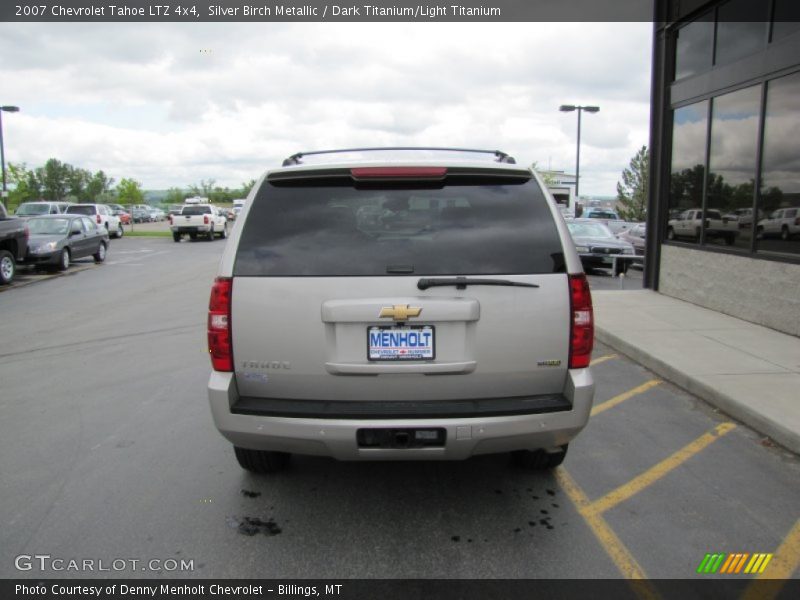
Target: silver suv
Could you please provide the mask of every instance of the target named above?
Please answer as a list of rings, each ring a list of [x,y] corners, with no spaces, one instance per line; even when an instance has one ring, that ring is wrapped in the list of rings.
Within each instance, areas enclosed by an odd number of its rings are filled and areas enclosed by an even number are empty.
[[[397,148],[298,153],[264,175],[252,190],[225,250],[211,294],[208,322],[209,349],[213,368],[207,390],[216,427],[233,445],[241,467],[261,474],[286,467],[290,453],[329,456],[344,460],[464,459],[473,455],[509,452],[523,466],[548,469],[562,463],[569,443],[587,424],[595,387],[588,367],[593,343],[593,314],[588,284],[564,221],[540,178],[502,152],[455,149]]]

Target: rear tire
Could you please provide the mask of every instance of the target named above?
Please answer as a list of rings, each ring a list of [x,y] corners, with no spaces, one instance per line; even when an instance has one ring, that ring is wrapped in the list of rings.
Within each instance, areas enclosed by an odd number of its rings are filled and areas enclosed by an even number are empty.
[[[58,268],[59,271],[65,271],[69,268],[71,260],[70,252],[67,248],[63,248],[59,258]]]
[[[120,223],[117,230],[116,234],[113,236],[117,239],[119,239],[123,237],[124,233],[124,231],[122,223]]]
[[[784,225],[781,230],[781,240],[786,241],[787,241],[791,238],[790,233],[788,227]]]
[[[277,472],[285,469],[288,465],[290,461],[290,454],[281,452],[252,450],[234,446],[234,450],[236,458],[240,466],[244,469],[254,473],[265,474]]]
[[[562,464],[567,453],[568,448],[568,444],[561,446],[561,451],[554,453],[549,453],[543,450],[519,450],[511,453],[513,465],[529,470],[547,470],[557,467]]]
[[[101,242],[98,248],[98,250],[93,256],[95,263],[101,263],[105,261],[106,255],[107,250],[105,242]]]
[[[207,234],[207,238],[206,236],[207,241],[214,241],[215,237],[215,234],[213,224],[212,226],[208,233]]]
[[[16,270],[16,263],[12,254],[6,250],[0,250],[0,284],[10,284],[13,280]]]
[[[174,242],[180,242],[182,237],[183,236],[179,233],[177,233],[173,232],[173,238]]]

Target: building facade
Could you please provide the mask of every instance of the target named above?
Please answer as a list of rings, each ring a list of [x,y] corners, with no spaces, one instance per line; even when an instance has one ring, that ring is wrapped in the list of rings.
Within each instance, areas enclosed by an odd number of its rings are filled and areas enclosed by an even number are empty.
[[[655,0],[653,58],[650,197],[645,285],[662,293],[795,335],[800,335],[800,3],[795,0]]]

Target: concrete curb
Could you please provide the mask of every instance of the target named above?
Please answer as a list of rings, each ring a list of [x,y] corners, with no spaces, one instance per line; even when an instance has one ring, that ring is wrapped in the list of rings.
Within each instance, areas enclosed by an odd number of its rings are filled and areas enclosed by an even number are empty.
[[[598,340],[642,365],[655,373],[665,380],[678,386],[745,424],[796,454],[800,454],[800,433],[787,428],[779,421],[766,417],[738,399],[715,389],[655,357],[646,351],[603,329],[595,324],[595,333]]]

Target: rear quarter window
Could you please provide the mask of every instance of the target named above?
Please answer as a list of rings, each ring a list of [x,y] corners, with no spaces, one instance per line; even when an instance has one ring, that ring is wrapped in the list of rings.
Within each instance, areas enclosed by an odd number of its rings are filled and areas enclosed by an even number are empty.
[[[66,212],[70,214],[74,214],[93,215],[95,214],[95,208],[92,206],[69,206]]]
[[[563,251],[555,222],[542,192],[534,179],[517,177],[513,179],[478,177],[449,178],[446,185],[397,183],[355,184],[349,176],[273,183],[266,178],[253,201],[241,234],[234,267],[234,276],[342,276],[539,274],[565,271]]]

